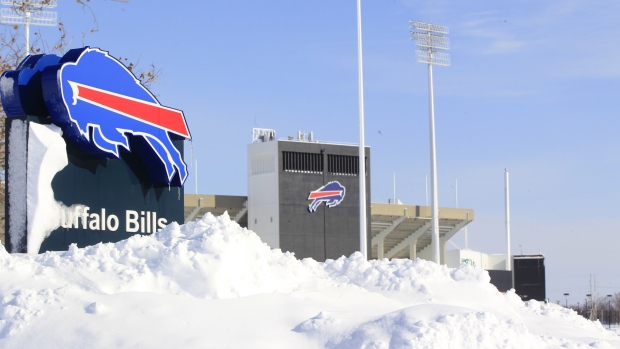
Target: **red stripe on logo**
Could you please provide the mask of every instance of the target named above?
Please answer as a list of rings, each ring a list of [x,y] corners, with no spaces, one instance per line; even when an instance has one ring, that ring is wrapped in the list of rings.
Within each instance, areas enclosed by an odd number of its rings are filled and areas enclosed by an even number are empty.
[[[317,199],[331,196],[342,195],[342,191],[325,191],[321,192],[315,191],[317,192],[311,192],[308,199]]]
[[[78,98],[87,102],[95,104],[105,108],[160,127],[169,131],[180,135],[189,138],[189,131],[182,112],[153,103],[134,99],[73,82],[74,88],[77,87],[77,96],[73,96]]]

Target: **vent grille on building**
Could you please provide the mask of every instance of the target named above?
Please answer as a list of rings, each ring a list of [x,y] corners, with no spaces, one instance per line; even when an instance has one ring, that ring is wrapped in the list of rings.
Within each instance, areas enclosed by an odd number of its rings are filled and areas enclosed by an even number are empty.
[[[357,176],[359,171],[359,161],[357,156],[339,155],[332,155],[328,154],[328,173],[336,175]]]
[[[283,171],[290,172],[311,173],[322,174],[324,169],[322,154],[318,153],[311,153],[297,152],[283,151],[282,154]]]

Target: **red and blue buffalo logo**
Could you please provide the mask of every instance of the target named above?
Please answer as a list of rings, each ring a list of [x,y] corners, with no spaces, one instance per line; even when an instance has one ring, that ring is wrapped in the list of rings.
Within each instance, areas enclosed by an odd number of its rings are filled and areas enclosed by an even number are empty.
[[[2,95],[3,105],[8,106],[8,117],[27,115],[49,116],[52,122],[60,127],[65,138],[87,152],[106,158],[120,158],[122,150],[136,153],[147,166],[152,182],[178,186],[184,183],[188,174],[182,155],[172,141],[192,138],[182,111],[162,106],[153,95],[121,62],[99,49],[85,47],[68,51],[62,58],[51,55],[37,55],[26,58],[16,71],[8,72],[3,75]],[[29,105],[40,105],[45,111],[28,111]],[[32,101],[37,97],[43,101]]]
[[[345,188],[337,181],[332,181],[314,191],[310,192],[307,200],[313,200],[309,207],[309,212],[315,212],[321,203],[325,202],[326,206],[331,208],[340,204],[344,198],[345,194]]]

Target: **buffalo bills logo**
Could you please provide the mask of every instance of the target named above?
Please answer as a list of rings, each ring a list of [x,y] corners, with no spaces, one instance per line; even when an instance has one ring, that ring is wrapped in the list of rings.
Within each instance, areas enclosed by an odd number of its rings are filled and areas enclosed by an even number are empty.
[[[309,212],[315,212],[321,203],[325,202],[326,206],[331,208],[340,204],[344,198],[345,194],[345,188],[340,183],[336,181],[332,181],[314,191],[310,192],[307,200],[314,200],[309,206]]]
[[[61,58],[51,55],[30,56],[14,71],[5,73],[2,77],[2,100],[15,114],[7,116],[39,115],[25,110],[34,101],[24,101],[25,96],[39,96],[46,112],[52,122],[62,128],[64,137],[85,151],[105,158],[120,158],[121,148],[138,154],[146,165],[153,182],[181,186],[189,175],[180,151],[174,146],[173,141],[191,138],[184,116],[182,111],[162,106],[157,100],[121,62],[98,49],[86,47],[69,51]],[[38,90],[38,93],[19,93],[25,90]]]

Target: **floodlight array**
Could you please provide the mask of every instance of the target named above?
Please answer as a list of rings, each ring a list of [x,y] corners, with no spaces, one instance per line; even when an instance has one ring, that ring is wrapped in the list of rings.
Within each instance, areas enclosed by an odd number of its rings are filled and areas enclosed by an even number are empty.
[[[53,8],[57,6],[57,0],[0,0],[0,4],[10,6],[10,8],[2,8],[0,11],[0,24],[23,25],[25,29],[25,54],[30,56],[30,43],[29,39],[30,33],[29,29],[31,25],[46,26],[57,26],[57,16],[56,12],[48,11],[44,11],[44,9]]]
[[[56,26],[57,22],[57,13],[48,11],[34,12],[27,17],[22,14],[18,13],[13,9],[5,8],[0,9],[0,23],[5,24],[11,24],[18,25],[25,24],[45,26]]]
[[[428,64],[444,66],[450,66],[451,62],[450,61],[450,55],[445,53],[428,51],[429,50],[416,50],[416,61],[420,63],[424,63]]]
[[[32,9],[51,8],[55,8],[57,5],[57,0],[31,0],[27,1],[21,0],[0,0],[0,4],[15,7],[20,7],[24,6],[28,7]]]
[[[418,30],[422,31],[433,32],[439,34],[448,34],[449,32],[448,27],[443,26],[426,22],[425,22],[410,20],[410,28],[414,30]]]
[[[417,42],[417,46],[422,47],[443,50],[449,50],[449,39],[443,36],[429,33],[415,32],[411,32],[411,39]]]
[[[423,22],[410,20],[411,35],[411,39],[416,41],[416,45],[421,48],[416,51],[416,61],[433,65],[450,66],[450,54],[437,52],[437,50],[449,50],[450,46],[449,39],[443,35],[448,33],[448,28],[444,26]]]

